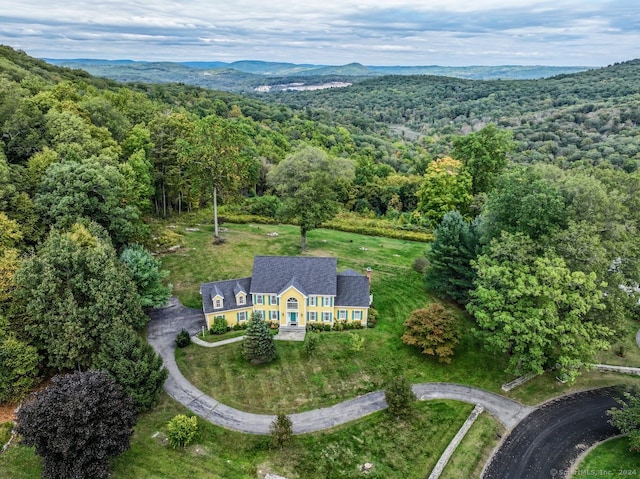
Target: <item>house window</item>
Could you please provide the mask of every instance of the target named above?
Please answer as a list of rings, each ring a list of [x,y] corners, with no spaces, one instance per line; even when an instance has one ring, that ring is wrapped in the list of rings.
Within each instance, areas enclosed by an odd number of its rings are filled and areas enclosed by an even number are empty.
[[[270,320],[275,321],[279,320],[278,319],[278,311],[276,310],[272,310],[274,311],[270,311]]]
[[[310,296],[309,299],[309,306],[316,306],[317,304],[317,297],[315,296]]]
[[[245,295],[238,295],[237,298],[237,304],[239,305],[243,305],[246,303],[246,299]]]
[[[270,295],[270,304],[273,305],[277,305],[278,301],[277,300],[277,295]]]
[[[245,321],[247,318],[247,313],[248,312],[245,311],[237,313],[237,317],[238,321]]]
[[[338,319],[341,320],[346,320],[347,318],[347,311],[345,310],[339,310],[338,313]]]
[[[330,296],[325,296],[327,297],[322,297],[322,306],[332,306],[332,301]]]
[[[362,320],[362,311],[356,310],[357,311],[353,311],[353,320],[359,321]]]
[[[255,295],[256,303],[260,305],[263,304],[263,296],[261,295]]]
[[[331,313],[329,312],[324,312],[322,313],[323,321],[327,322],[331,322]]]
[[[317,314],[314,310],[314,312],[309,312],[309,321],[316,321],[317,319]]]
[[[291,298],[287,299],[287,310],[298,310],[298,302],[296,298]]]
[[[222,300],[218,298],[214,300],[214,309],[218,309],[222,308]]]

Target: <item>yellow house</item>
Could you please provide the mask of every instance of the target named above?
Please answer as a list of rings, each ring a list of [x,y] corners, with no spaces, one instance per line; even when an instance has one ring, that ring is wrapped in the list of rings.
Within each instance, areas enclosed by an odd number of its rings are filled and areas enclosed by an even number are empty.
[[[200,290],[203,302],[203,308],[208,328],[212,327],[215,317],[224,317],[228,325],[241,324],[249,319],[252,312],[259,312],[265,320],[277,322],[281,327],[302,328],[313,322],[333,325],[336,321],[357,322],[366,328],[368,308],[371,302],[370,289],[370,268],[365,276],[350,269],[337,274],[337,258],[316,257],[255,256],[252,277],[206,283],[202,284]]]

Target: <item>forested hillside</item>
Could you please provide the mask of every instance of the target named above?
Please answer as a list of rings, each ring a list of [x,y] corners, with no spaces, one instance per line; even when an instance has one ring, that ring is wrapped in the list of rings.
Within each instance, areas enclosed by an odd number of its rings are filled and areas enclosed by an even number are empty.
[[[429,66],[419,67],[388,66],[384,67],[366,66],[356,63],[340,66],[328,66],[257,61],[215,62],[150,62],[123,60],[75,59],[46,59],[51,64],[72,68],[80,68],[94,75],[122,82],[134,82],[167,83],[176,82],[219,90],[238,92],[252,92],[258,87],[266,85],[280,85],[298,82],[306,84],[320,84],[332,81],[355,82],[376,76],[387,75],[440,75],[459,78],[480,79],[512,79],[543,78],[558,74],[582,71],[587,67],[504,66],[496,67],[489,66],[449,67]]]
[[[313,117],[322,121],[351,126],[362,132],[388,133],[391,129],[418,138],[436,155],[445,151],[452,135],[465,134],[477,130],[490,123],[512,130],[518,143],[516,160],[526,162],[543,161],[565,166],[577,163],[594,165],[606,162],[630,171],[636,169],[640,144],[638,132],[640,117],[640,59],[605,68],[539,80],[474,81],[431,76],[390,76],[363,81],[345,89],[277,95],[277,101],[299,109],[308,108]]]

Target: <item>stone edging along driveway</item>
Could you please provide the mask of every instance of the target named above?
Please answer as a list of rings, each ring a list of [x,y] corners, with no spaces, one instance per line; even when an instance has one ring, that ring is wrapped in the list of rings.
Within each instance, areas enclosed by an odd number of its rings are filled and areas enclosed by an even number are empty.
[[[169,372],[164,388],[169,395],[201,417],[219,426],[246,433],[259,434],[269,434],[269,430],[275,416],[244,412],[225,405],[205,394],[188,381],[179,370],[175,361],[175,336],[183,328],[195,334],[202,327],[203,311],[186,308],[180,304],[176,298],[172,298],[168,306],[150,311],[151,320],[148,325],[147,336],[149,342],[163,359],[165,366]],[[452,399],[474,404],[480,404],[509,430],[535,409],[494,393],[470,386],[448,383],[425,383],[412,386],[414,391],[419,400],[442,399]],[[376,391],[332,406],[290,415],[293,423],[293,430],[295,434],[309,433],[326,429],[352,421],[386,408],[383,391]]]

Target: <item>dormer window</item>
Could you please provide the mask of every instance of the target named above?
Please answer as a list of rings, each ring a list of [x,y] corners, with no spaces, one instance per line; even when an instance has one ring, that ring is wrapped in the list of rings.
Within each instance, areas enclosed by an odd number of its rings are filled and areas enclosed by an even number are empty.
[[[237,304],[240,305],[245,305],[246,303],[246,296],[243,294],[238,294],[237,299]]]
[[[214,309],[221,309],[223,305],[222,299],[218,297],[217,296],[214,300]]]

